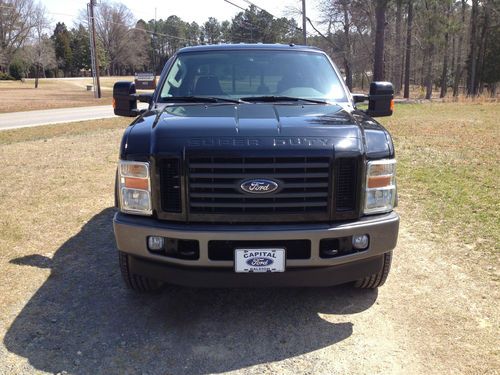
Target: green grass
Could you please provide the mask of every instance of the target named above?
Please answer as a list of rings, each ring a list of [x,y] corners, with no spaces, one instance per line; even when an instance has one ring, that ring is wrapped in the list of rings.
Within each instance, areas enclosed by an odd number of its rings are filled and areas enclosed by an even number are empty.
[[[500,152],[499,148],[500,134],[498,122],[500,115],[500,105],[493,103],[438,103],[432,104],[398,105],[394,117],[381,120],[393,135],[398,159],[398,183],[401,205],[410,209],[410,215],[416,214],[433,223],[433,235],[445,240],[457,238],[471,248],[498,253],[500,241],[500,207],[498,193]]]

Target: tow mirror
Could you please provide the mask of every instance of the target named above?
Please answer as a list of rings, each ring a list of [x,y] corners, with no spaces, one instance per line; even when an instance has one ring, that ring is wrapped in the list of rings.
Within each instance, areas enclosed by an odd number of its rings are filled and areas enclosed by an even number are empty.
[[[123,81],[119,81],[114,84],[113,89],[113,102],[114,114],[119,116],[134,117],[140,113],[137,109],[137,99],[136,90],[134,82]]]
[[[368,98],[369,102],[368,109],[366,112],[369,116],[374,117],[379,117],[390,116],[393,114],[394,106],[394,91],[392,83],[388,82],[372,82],[370,85],[370,90]]]

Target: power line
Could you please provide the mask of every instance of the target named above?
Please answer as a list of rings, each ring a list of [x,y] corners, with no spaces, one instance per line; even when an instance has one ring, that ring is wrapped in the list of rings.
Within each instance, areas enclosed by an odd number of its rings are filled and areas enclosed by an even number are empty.
[[[247,9],[240,6],[228,0],[224,0],[225,2],[230,4],[244,11],[247,10]]]

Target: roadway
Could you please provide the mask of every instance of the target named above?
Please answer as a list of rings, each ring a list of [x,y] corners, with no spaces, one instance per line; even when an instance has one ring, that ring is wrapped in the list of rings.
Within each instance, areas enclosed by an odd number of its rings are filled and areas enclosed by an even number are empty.
[[[113,109],[111,105],[95,106],[39,110],[22,112],[0,113],[0,130],[6,130],[45,125],[83,121],[90,120],[114,117]]]

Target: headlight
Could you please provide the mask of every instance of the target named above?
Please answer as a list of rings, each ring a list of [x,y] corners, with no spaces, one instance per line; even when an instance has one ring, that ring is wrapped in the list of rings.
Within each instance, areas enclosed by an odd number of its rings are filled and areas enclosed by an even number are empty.
[[[381,213],[391,211],[394,207],[396,199],[396,159],[387,159],[383,160],[371,161],[367,163],[365,190],[365,195],[364,214],[370,214]]]
[[[143,215],[152,215],[151,195],[150,178],[149,163],[144,162],[120,161],[118,166],[119,180],[119,188],[120,208],[122,212]]]

